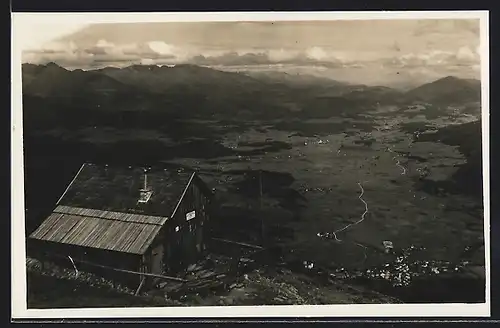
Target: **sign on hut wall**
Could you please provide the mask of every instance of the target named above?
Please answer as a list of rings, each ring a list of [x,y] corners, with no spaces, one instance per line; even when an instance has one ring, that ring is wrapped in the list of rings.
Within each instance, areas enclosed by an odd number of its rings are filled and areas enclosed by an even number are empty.
[[[194,218],[195,218],[195,211],[192,211],[186,214],[186,221],[188,221]]]

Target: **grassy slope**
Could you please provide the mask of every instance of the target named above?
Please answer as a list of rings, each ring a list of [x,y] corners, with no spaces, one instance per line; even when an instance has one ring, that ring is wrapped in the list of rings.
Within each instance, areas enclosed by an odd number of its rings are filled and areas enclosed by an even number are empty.
[[[93,287],[81,282],[70,280],[59,279],[53,276],[42,275],[36,272],[28,271],[27,277],[28,281],[28,308],[65,308],[88,307],[116,307],[149,306],[167,306],[173,304],[161,298],[157,298],[140,296],[135,296],[117,292],[107,288],[101,287]]]

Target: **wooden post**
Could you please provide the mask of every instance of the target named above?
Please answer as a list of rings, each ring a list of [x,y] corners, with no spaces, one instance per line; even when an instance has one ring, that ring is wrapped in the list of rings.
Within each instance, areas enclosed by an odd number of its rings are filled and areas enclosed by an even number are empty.
[[[261,220],[261,233],[262,243],[264,246],[265,242],[265,228],[264,224],[263,205],[263,198],[262,179],[262,170],[259,170],[259,209]]]
[[[263,247],[256,245],[245,243],[230,240],[218,238],[213,237],[215,238],[210,238],[213,240],[225,243],[233,244],[241,246],[243,246],[259,250],[262,250],[263,248]]]
[[[133,271],[129,270],[110,267],[99,264],[86,261],[78,261],[77,259],[77,263],[80,263],[95,267],[99,267],[105,269],[111,270],[117,272],[132,274],[139,275],[142,282],[142,277],[153,277],[172,281],[181,282],[186,282],[186,280],[178,277],[167,276],[163,275],[145,272],[146,271],[142,268],[141,267],[139,271]]]
[[[44,252],[42,252],[41,257],[41,269],[42,273],[44,271],[46,266],[45,265],[46,253]]]
[[[135,293],[135,295],[136,297],[139,293],[144,284],[145,280],[145,278],[147,277],[143,276],[141,277],[141,281]]]
[[[234,255],[234,257],[231,263],[230,268],[230,273],[235,276],[239,275],[238,274],[238,270],[240,259],[240,252],[238,251],[236,251]]]

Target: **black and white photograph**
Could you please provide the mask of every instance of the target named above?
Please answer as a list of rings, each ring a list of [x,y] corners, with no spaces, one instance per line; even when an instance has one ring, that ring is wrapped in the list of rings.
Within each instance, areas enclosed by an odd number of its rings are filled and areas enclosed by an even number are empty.
[[[30,317],[139,316],[219,317],[244,314],[281,316],[383,315],[484,316],[489,314],[489,235],[488,135],[488,12],[431,12],[308,13],[116,14],[13,14],[12,194],[13,304],[19,314]]]

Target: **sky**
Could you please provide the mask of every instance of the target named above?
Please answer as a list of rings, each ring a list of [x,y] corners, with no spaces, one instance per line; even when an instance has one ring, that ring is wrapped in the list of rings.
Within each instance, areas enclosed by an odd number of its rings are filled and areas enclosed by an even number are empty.
[[[467,78],[479,78],[479,20],[463,19],[443,19],[437,20],[405,19],[401,20],[348,20],[326,21],[204,22],[130,23],[115,23],[86,25],[66,23],[40,26],[23,44],[23,62],[38,64],[53,62],[69,69],[91,69],[109,66],[123,67],[135,64],[147,64],[168,65],[186,63],[214,67],[218,69],[234,71],[249,70],[276,70],[317,75],[350,82],[387,85],[417,83],[450,75]]]

